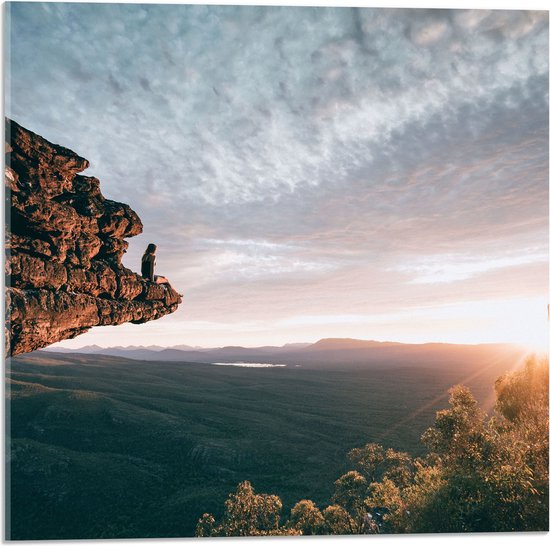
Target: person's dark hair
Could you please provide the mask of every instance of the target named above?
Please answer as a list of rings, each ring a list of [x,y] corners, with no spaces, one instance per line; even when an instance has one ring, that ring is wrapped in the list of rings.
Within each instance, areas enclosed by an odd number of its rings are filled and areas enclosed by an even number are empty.
[[[146,251],[146,253],[150,254],[156,251],[156,245],[152,243],[150,243],[147,248]]]

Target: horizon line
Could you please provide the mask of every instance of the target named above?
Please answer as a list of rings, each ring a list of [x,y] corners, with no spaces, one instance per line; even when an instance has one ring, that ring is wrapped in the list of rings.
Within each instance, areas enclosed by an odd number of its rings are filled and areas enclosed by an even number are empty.
[[[182,343],[173,345],[163,345],[154,343],[146,345],[128,344],[130,345],[116,345],[102,346],[95,343],[91,344],[83,345],[79,347],[63,347],[65,346],[53,347],[50,345],[36,350],[60,348],[65,350],[76,351],[87,348],[110,349],[121,349],[158,347],[162,350],[171,349],[183,351],[190,350],[206,350],[230,348],[255,349],[268,347],[281,348],[291,345],[303,345],[308,347],[324,341],[350,341],[370,343],[407,345],[430,345],[434,344],[447,345],[473,346],[488,345],[513,345],[517,346],[528,347],[527,343],[515,341],[491,341],[468,343],[464,343],[449,341],[429,341],[413,342],[390,340],[383,340],[343,337],[328,337],[321,338],[316,341],[292,341],[277,345],[273,344],[249,345],[216,345],[208,346],[190,345],[186,343]],[[547,347],[541,352],[549,352],[549,348]],[[181,345],[189,349],[180,349]]]

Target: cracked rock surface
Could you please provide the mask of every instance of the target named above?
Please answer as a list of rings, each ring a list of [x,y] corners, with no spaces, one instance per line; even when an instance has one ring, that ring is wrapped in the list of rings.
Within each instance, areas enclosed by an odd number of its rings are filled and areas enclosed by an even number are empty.
[[[142,233],[142,222],[128,205],[107,199],[101,194],[99,180],[79,174],[89,166],[88,161],[67,148],[53,144],[10,120],[6,120],[6,162],[5,173],[6,195],[6,333],[6,355],[15,355],[35,350],[64,339],[72,338],[87,331],[93,326],[122,324],[126,322],[141,323],[156,319],[175,311],[181,302],[181,297],[171,286],[152,283],[122,265],[121,259],[129,244],[124,239]]]

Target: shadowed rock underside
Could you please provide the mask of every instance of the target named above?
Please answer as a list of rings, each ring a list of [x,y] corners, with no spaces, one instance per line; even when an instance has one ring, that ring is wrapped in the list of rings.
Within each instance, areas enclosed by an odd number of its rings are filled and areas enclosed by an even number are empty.
[[[5,173],[6,195],[6,320],[5,333],[6,355],[14,355],[31,351],[86,332],[93,326],[121,324],[127,322],[142,323],[159,318],[176,310],[182,299],[172,287],[150,282],[122,265],[121,259],[129,244],[124,239],[142,233],[142,224],[136,213],[127,205],[107,199],[100,193],[99,180],[79,174],[89,166],[89,162],[67,148],[53,144],[10,120],[6,120],[6,164]]]

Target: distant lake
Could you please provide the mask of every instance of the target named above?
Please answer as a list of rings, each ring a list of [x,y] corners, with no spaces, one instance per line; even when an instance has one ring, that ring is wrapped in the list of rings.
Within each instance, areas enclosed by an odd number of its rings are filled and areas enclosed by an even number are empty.
[[[233,366],[242,367],[257,368],[280,367],[286,367],[286,364],[257,363],[233,362],[216,362],[211,365],[224,366]]]

